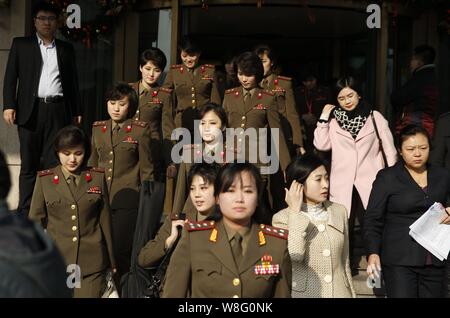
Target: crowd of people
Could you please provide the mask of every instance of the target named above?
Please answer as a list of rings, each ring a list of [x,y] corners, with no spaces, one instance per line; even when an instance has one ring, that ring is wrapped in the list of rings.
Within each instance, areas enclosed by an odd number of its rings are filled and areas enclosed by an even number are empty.
[[[79,97],[74,51],[71,45],[55,38],[59,13],[50,3],[39,2],[32,13],[37,34],[13,40],[5,75],[3,116],[6,123],[18,126],[21,161],[19,206],[15,215],[7,210],[6,202],[10,181],[5,161],[0,159],[0,297],[107,297],[113,281],[119,296],[128,295],[122,290],[133,263],[150,275],[167,263],[167,270],[156,292],[162,297],[232,297],[355,298],[353,277],[358,274],[361,259],[367,257],[367,274],[370,279],[383,278],[387,297],[445,297],[448,293],[449,262],[441,261],[409,236],[409,227],[436,201],[446,207],[441,223],[450,225],[450,153],[449,114],[444,114],[435,125],[438,94],[433,65],[435,54],[432,47],[424,45],[415,48],[411,61],[412,78],[402,87],[392,93],[392,103],[398,115],[394,134],[385,118],[366,99],[358,81],[353,76],[342,76],[331,89],[319,86],[314,72],[304,72],[301,88],[294,89],[292,79],[279,74],[276,57],[271,46],[260,45],[235,57],[225,82],[220,83],[213,64],[200,64],[201,49],[192,39],[184,38],[179,45],[180,64],[170,66],[164,82],[159,85],[168,60],[159,48],[150,48],[141,53],[139,61],[140,79],[132,83],[117,83],[105,93],[105,105],[109,118],[94,122],[89,133],[80,128],[83,112]],[[141,213],[158,214],[155,234],[141,246],[136,246],[135,236],[146,229],[136,221]],[[142,208],[143,182],[164,184],[165,192],[158,205]],[[254,152],[261,147],[270,152],[270,163]],[[75,265],[73,284],[68,284],[66,268]],[[21,277],[20,267],[31,267],[32,279]],[[179,129],[189,131],[191,137],[187,141],[173,132]],[[276,158],[276,171],[266,169]],[[231,128],[235,129],[231,137],[226,130]],[[247,131],[256,130],[254,139]],[[199,133],[200,143],[192,137]]]

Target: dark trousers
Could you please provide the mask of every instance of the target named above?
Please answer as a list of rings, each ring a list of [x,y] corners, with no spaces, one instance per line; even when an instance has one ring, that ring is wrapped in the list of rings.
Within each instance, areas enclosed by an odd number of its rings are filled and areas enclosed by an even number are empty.
[[[357,275],[359,272],[359,266],[361,259],[364,255],[365,251],[362,233],[363,219],[365,210],[363,204],[359,195],[355,187],[353,187],[352,198],[352,204],[349,221],[349,254],[351,271],[353,276]]]
[[[120,281],[122,276],[128,272],[129,272],[131,263],[131,256],[137,217],[138,209],[112,209],[112,225],[113,247],[117,268],[117,272],[115,276],[116,286],[120,291]]]
[[[387,297],[392,298],[434,298],[445,297],[444,286],[445,267],[437,267],[433,265],[428,265],[419,267],[405,266],[399,266],[383,265],[382,272],[384,279],[386,289]]]
[[[63,102],[48,104],[36,101],[36,104],[30,120],[24,125],[18,126],[18,132],[20,144],[20,148],[21,168],[19,178],[19,197],[18,212],[24,216],[28,216],[34,187],[36,178],[37,171],[50,168],[56,166],[59,162],[53,150],[54,138],[59,130],[70,123],[70,119],[66,110]]]

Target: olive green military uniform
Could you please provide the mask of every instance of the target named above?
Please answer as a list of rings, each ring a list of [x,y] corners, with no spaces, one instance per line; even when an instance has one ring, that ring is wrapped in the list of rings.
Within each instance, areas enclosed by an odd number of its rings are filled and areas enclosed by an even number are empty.
[[[112,120],[94,122],[92,130],[92,153],[89,163],[93,165],[97,165],[105,169],[105,173],[112,211],[112,226],[118,275],[115,276],[117,280],[129,270],[132,246],[139,202],[139,192],[142,181],[154,181],[153,168],[153,163],[150,150],[151,146],[149,125],[145,122],[129,120],[125,120],[116,134],[113,130],[116,125]]]
[[[107,187],[104,176],[103,169],[95,168],[87,169],[81,172],[80,176],[76,178],[74,190],[69,190],[69,178],[64,175],[61,165],[54,168],[38,172],[31,205],[29,217],[43,225],[49,235],[53,239],[64,258],[67,265],[76,264],[80,266],[81,274],[81,288],[75,288],[74,293],[75,297],[100,297],[105,284],[104,271],[109,267],[115,267],[111,229],[110,208]]]
[[[279,111],[282,116],[281,118],[283,130],[289,147],[294,148],[303,147],[303,140],[301,123],[295,103],[295,98],[292,85],[292,78],[271,74],[261,81],[261,87],[266,90],[270,91],[275,94],[277,101]]]
[[[242,87],[226,90],[223,105],[228,117],[228,126],[232,128],[241,128],[245,130],[248,128],[256,128],[258,136],[257,143],[266,142],[266,139],[262,140],[259,139],[259,128],[279,128],[279,151],[278,156],[282,170],[285,171],[290,161],[290,156],[283,132],[281,128],[280,115],[277,106],[275,96],[272,92],[266,91],[260,88],[254,88],[251,92],[251,96],[244,102],[244,95],[246,92]],[[245,155],[246,160],[250,159],[248,142],[245,143],[245,150],[243,144],[245,141],[244,136],[244,132],[241,132],[242,137],[237,136],[235,147],[238,155]],[[257,165],[262,165],[259,155]]]
[[[184,65],[172,65],[164,82],[163,87],[174,90],[173,94],[176,106],[175,109],[175,126],[188,128],[190,131],[194,131],[193,121],[198,118],[199,112],[205,104],[212,102],[220,105],[221,101],[220,95],[218,89],[214,65],[205,64],[198,66],[191,70]]]
[[[165,168],[171,161],[171,150],[173,143],[171,139],[172,132],[175,127],[174,120],[174,110],[172,104],[172,100],[171,96],[172,90],[161,87],[152,87],[150,91],[144,88],[140,81],[129,84],[135,90],[139,97],[139,106],[133,119],[147,122],[150,128],[151,144],[151,150],[155,172],[155,177],[160,177],[165,175]]]
[[[139,265],[145,268],[157,266],[160,260],[162,259],[166,252],[165,243],[167,239],[171,233],[172,221],[175,220],[180,219],[180,214],[176,215],[168,215],[165,220],[154,239],[147,242],[145,246],[141,250],[138,256],[138,261]],[[185,213],[185,219],[193,221],[197,221],[205,217],[201,216],[195,209],[189,210]]]
[[[191,298],[266,298],[279,297],[290,298],[291,292],[292,267],[287,247],[287,231],[268,226],[253,223],[243,236],[242,247],[242,255],[240,259],[234,253],[234,233],[226,229],[222,220],[216,223],[213,221],[189,222],[183,231],[182,237],[171,259],[166,276],[166,280],[163,291],[163,297]]]

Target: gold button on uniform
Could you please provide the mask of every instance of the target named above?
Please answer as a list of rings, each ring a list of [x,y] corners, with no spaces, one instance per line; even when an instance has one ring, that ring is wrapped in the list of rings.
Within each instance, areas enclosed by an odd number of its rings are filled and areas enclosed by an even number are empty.
[[[234,286],[238,286],[240,283],[240,279],[236,278],[234,279],[233,280],[233,284]]]
[[[107,180],[111,180],[111,179],[110,175],[108,178],[107,176]]]
[[[76,215],[72,215],[71,219],[74,220],[76,220]]]
[[[195,88],[193,87],[191,87],[191,91],[194,92],[195,90]]]
[[[77,240],[77,237],[73,237],[72,240],[74,242],[78,241]]]
[[[192,104],[195,104],[195,99],[193,99],[192,102]]]
[[[244,122],[242,125],[241,123],[241,127],[245,127],[245,126]]]
[[[195,96],[195,94],[193,94],[190,96],[194,98]]]
[[[72,231],[76,231],[77,229],[76,225],[75,227],[74,225],[72,228]]]
[[[112,168],[109,168],[108,171],[111,172],[112,172]]]
[[[109,160],[109,163],[112,164],[113,162],[113,160]]]
[[[113,151],[109,151],[111,152],[108,154],[113,155]]]
[[[242,116],[242,120],[245,120],[246,118],[246,116]]]
[[[234,295],[233,298],[239,298],[239,296],[238,295]]]
[[[74,204],[72,204],[71,207],[72,210],[75,210],[76,209],[76,205]]]

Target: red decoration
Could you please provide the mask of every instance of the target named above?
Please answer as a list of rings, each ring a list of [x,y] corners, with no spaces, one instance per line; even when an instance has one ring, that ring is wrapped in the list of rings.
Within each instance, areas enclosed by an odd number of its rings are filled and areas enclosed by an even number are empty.
[[[262,93],[258,93],[257,98],[260,99],[262,98]]]
[[[101,128],[103,133],[105,133],[107,129],[107,128],[106,124],[105,126],[101,126],[103,127]]]
[[[182,67],[181,66],[179,70],[181,74],[182,73],[184,72],[184,68]]]
[[[205,67],[203,66],[201,66],[201,72],[204,73],[205,71]]]
[[[85,178],[86,182],[90,182],[92,179],[92,177],[90,173],[86,173]]]
[[[158,95],[158,91],[157,90],[153,90],[155,91],[152,91],[152,97],[156,97]]]
[[[132,128],[131,125],[129,125],[126,127],[126,131],[127,133],[131,132]]]
[[[53,178],[53,183],[57,185],[58,183],[59,185],[59,179],[58,175],[55,175]]]
[[[240,96],[239,95],[239,91],[236,91],[235,94],[236,97]]]
[[[275,85],[278,85],[279,82],[278,79],[275,79],[274,82]]]

